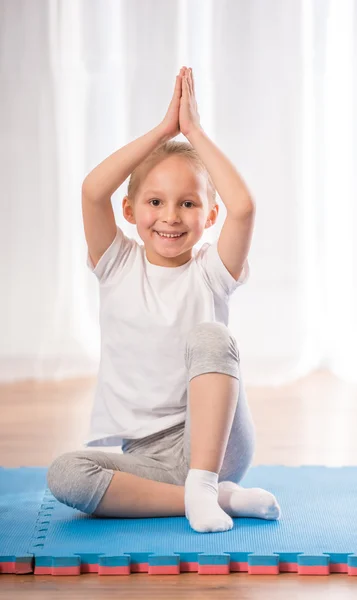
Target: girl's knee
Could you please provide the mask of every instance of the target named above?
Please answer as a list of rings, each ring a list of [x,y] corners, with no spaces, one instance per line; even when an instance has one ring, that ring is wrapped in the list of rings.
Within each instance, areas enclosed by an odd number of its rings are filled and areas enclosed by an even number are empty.
[[[187,337],[186,344],[186,359],[194,352],[200,354],[207,351],[212,352],[216,352],[218,356],[222,356],[227,353],[232,353],[239,362],[239,351],[236,339],[227,326],[219,322],[201,322],[191,329]]]
[[[224,324],[220,322],[202,322],[195,325],[190,331],[187,338],[187,344],[189,345],[206,344],[213,340],[217,341],[217,339],[222,341],[223,343],[228,341],[232,337],[233,337],[228,327]]]
[[[55,498],[60,502],[74,508],[87,512],[86,507],[88,503],[88,491],[85,480],[86,466],[91,465],[93,471],[93,463],[82,451],[73,451],[62,454],[53,461],[48,469],[47,476],[47,484],[49,489]]]
[[[47,485],[53,496],[61,502],[65,492],[66,484],[68,484],[71,475],[74,471],[76,460],[76,452],[67,452],[55,458],[55,459],[48,468],[47,477]]]
[[[215,372],[225,373],[240,379],[239,366],[240,368],[240,358],[238,346],[235,338],[224,324],[217,322],[202,322],[194,327],[188,334],[185,350],[185,364],[189,376],[189,380],[200,373]]]

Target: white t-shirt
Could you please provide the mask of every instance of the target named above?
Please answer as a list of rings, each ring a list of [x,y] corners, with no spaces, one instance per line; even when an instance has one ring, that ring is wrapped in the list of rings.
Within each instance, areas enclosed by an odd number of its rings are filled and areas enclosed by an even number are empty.
[[[217,241],[212,244],[204,243],[199,250],[192,248],[192,258],[184,265],[175,268],[153,265],[147,259],[144,246],[129,238],[117,227],[116,237],[94,268],[89,252],[87,256],[87,266],[96,276],[100,285],[100,310],[101,356],[88,437],[84,442],[84,446],[121,446],[123,438],[138,439],[158,432],[185,421],[188,381],[185,364],[185,347],[189,332],[197,324],[203,322],[221,322],[228,326],[230,295],[248,279],[250,270],[247,259],[238,282],[233,278],[220,259],[217,249]]]

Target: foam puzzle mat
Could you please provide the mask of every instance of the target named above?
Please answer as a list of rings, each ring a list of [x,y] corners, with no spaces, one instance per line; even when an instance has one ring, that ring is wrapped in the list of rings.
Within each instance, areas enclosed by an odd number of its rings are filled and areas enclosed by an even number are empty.
[[[83,573],[96,573],[100,575],[127,575],[144,571],[149,574],[179,574],[183,572],[196,572],[200,574],[228,574],[234,572],[244,572],[253,575],[289,572],[304,575],[328,575],[332,573],[342,573],[352,576],[357,576],[357,522],[356,518],[357,492],[357,467],[345,467],[260,465],[251,468],[239,484],[245,487],[261,487],[276,495],[282,511],[281,520],[275,521],[252,518],[234,518],[234,528],[226,532],[198,533],[191,528],[186,517],[140,518],[98,518],[59,503],[48,490],[46,478],[47,468],[28,467],[10,468],[0,467],[0,574],[12,573],[21,574],[79,575]]]

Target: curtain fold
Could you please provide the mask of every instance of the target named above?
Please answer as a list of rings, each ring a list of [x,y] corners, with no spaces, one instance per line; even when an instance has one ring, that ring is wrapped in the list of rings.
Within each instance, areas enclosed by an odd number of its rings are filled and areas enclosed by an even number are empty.
[[[248,185],[257,205],[256,221],[249,258],[251,269],[250,281],[232,296],[230,307],[230,328],[238,341],[245,384],[258,386],[281,385],[323,367],[347,382],[357,382],[355,341],[357,336],[356,149],[357,131],[356,96],[357,61],[356,48],[357,0],[304,0],[287,4],[284,0],[199,0],[143,0],[92,2],[73,0],[1,0],[0,4],[1,208],[0,382],[69,378],[96,375],[100,356],[99,305],[98,283],[86,266],[86,249],[81,210],[81,184],[87,173],[113,152],[156,126],[162,120],[172,95],[175,76],[182,65],[192,66],[195,75],[196,91],[202,127],[232,161]],[[116,221],[126,234],[142,243],[134,227],[123,218],[121,201],[127,190],[128,179],[112,196]],[[227,212],[219,196],[220,211],[216,226],[205,232],[198,245],[216,240]]]

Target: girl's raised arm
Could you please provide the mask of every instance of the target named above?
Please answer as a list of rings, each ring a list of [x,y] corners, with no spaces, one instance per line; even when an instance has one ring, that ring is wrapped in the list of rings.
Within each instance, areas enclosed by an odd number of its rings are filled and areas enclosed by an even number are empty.
[[[85,178],[82,185],[82,194],[89,200],[106,202],[127,178],[136,167],[159,145],[168,139],[161,123],[152,130],[124,146],[112,154],[104,160],[89,173]]]

